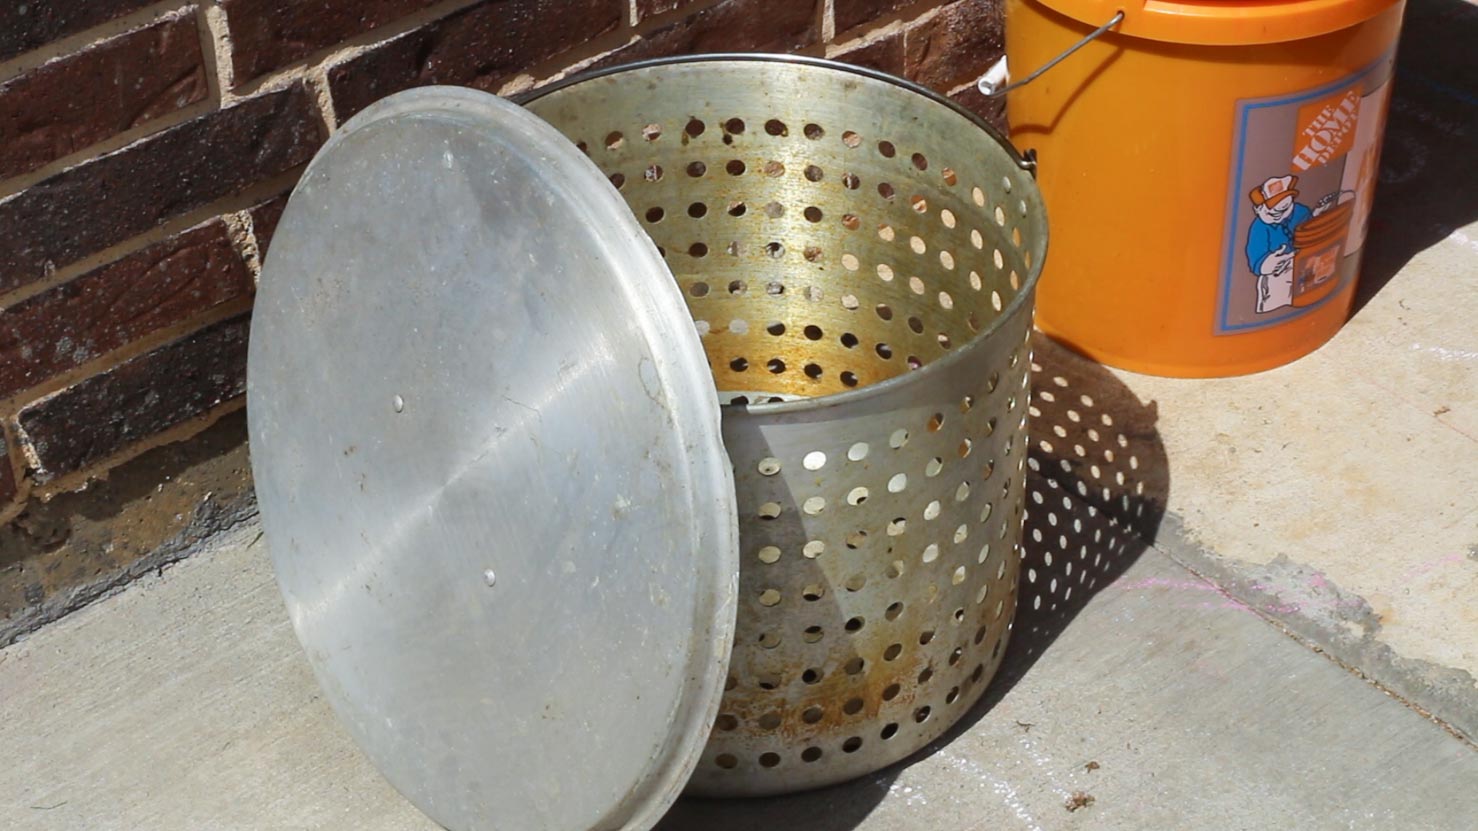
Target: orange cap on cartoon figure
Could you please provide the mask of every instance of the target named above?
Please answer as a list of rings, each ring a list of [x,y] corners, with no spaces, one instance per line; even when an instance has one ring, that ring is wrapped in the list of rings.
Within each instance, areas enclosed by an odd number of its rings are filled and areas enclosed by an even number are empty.
[[[1298,178],[1292,175],[1269,178],[1260,186],[1252,190],[1249,194],[1252,203],[1257,206],[1268,205],[1276,205],[1286,198],[1296,197],[1299,193],[1296,189]]]

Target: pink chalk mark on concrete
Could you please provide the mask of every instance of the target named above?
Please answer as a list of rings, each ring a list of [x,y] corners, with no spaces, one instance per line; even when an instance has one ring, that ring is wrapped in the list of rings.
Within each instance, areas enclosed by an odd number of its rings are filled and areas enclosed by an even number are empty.
[[[1112,584],[1115,589],[1125,591],[1141,590],[1155,588],[1162,588],[1186,591],[1207,592],[1220,592],[1219,588],[1211,584],[1198,581],[1151,577],[1128,581],[1119,581]]]
[[[1430,560],[1407,571],[1402,577],[1403,581],[1409,581],[1426,575],[1442,567],[1463,562],[1464,558],[1462,554],[1453,553],[1448,555]]]

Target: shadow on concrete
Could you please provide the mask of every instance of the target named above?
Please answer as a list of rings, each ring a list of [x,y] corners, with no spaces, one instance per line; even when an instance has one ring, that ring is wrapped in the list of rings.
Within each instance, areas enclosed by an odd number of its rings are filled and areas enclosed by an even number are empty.
[[[44,500],[33,495],[20,515],[0,525],[0,647],[89,603],[144,574],[188,555],[201,541],[256,513],[248,466],[244,412],[229,413],[191,439],[154,448],[114,468],[86,488]]]
[[[1006,657],[981,700],[939,739],[904,761],[852,782],[788,796],[740,800],[683,798],[658,826],[658,831],[734,831],[769,828],[850,831],[863,821],[886,796],[902,769],[928,757],[972,726],[1020,681],[1096,593],[1108,586],[1136,561],[1158,532],[1170,480],[1166,454],[1158,432],[1156,405],[1143,403],[1107,370],[1037,334],[1034,341],[1034,377],[1022,573],[1018,591],[1018,608]]]
[[[1478,7],[1462,0],[1413,0],[1407,7],[1398,54],[1396,75],[1381,158],[1380,176],[1352,314],[1357,314],[1411,258],[1478,219],[1478,141],[1478,63],[1473,58],[1473,44],[1478,43]]]
[[[1006,656],[981,700],[954,727],[922,753],[931,753],[969,729],[1023,678],[1090,600],[1124,573],[1152,543],[1159,528],[1170,486],[1169,462],[1157,428],[1158,412],[1155,402],[1144,403],[1106,369],[1037,333],[1034,342],[1034,375],[1022,567],[1017,610]]]

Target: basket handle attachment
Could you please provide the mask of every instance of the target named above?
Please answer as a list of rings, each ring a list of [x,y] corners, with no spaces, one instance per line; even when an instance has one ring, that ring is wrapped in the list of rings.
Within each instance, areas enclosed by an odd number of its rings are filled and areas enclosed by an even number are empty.
[[[988,98],[998,97],[1033,81],[1066,58],[1089,43],[1105,34],[1124,19],[1125,15],[1121,9],[1107,22],[1019,81],[1008,83],[1009,73],[1005,57],[1000,58],[976,83],[978,90]]]

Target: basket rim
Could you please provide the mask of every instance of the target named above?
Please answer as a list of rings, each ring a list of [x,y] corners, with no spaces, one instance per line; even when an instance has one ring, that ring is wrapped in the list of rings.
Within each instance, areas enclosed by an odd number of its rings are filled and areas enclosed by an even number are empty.
[[[778,53],[743,53],[719,52],[650,58],[576,73],[541,87],[513,96],[514,103],[524,106],[547,95],[593,80],[633,71],[674,65],[735,62],[794,64],[856,75],[898,87],[951,110],[990,136],[1018,168],[1028,173],[1035,183],[1036,162],[1023,156],[999,129],[979,115],[935,91],[909,80],[883,71],[819,57]],[[999,315],[961,347],[915,370],[905,372],[867,386],[824,395],[771,402],[753,402],[746,404],[720,404],[725,415],[734,410],[757,416],[775,416],[809,412],[860,402],[904,388],[929,373],[937,374],[968,359],[1028,306],[1045,263],[1050,234],[1044,208],[1041,235],[1041,253],[1023,276],[1021,287]]]

